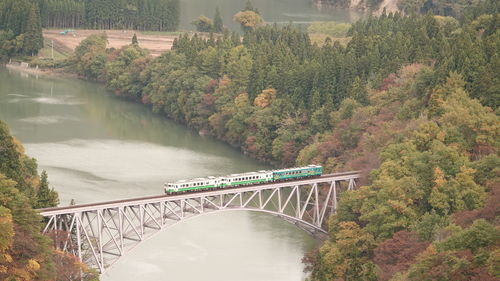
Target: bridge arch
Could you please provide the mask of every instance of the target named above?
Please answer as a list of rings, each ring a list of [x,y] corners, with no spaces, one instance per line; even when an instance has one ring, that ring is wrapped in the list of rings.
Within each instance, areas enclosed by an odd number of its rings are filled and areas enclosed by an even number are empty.
[[[277,216],[312,233],[326,233],[325,223],[328,215],[336,211],[338,192],[355,189],[355,180],[360,177],[359,171],[334,174],[308,179],[210,191],[167,196],[157,196],[48,209],[39,210],[46,220],[44,232],[52,237],[57,248],[74,254],[89,266],[95,268],[103,273],[123,256],[146,240],[179,223],[205,214],[229,211],[251,211],[262,212]]]

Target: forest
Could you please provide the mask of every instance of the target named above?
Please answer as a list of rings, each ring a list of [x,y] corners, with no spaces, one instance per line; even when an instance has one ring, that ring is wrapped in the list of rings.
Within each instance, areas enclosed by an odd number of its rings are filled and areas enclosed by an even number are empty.
[[[37,164],[36,160],[26,155],[23,147],[19,141],[11,135],[7,126],[4,122],[0,121],[0,280],[55,280],[59,281],[74,280],[80,280],[91,281],[98,280],[98,275],[80,262],[76,257],[53,248],[53,242],[49,237],[41,234],[42,224],[42,217],[33,209],[38,208],[55,207],[59,202],[58,195],[53,188],[49,188],[48,174],[44,171],[38,176]]]
[[[101,29],[127,29],[161,31],[175,31],[179,23],[179,0],[0,0],[0,62],[16,56],[35,56],[43,46],[42,28],[78,28]]]
[[[244,153],[277,166],[289,166],[313,163],[324,165],[326,172],[360,169],[364,171],[365,177],[359,190],[342,194],[337,214],[329,220],[329,238],[318,250],[308,254],[304,261],[311,272],[311,280],[496,280],[500,279],[499,178],[500,121],[498,117],[500,94],[500,57],[499,4],[495,1],[485,1],[464,10],[460,18],[415,14],[404,16],[398,13],[371,17],[353,24],[348,33],[349,41],[345,46],[329,38],[321,46],[312,44],[308,34],[291,26],[257,26],[246,28],[243,37],[226,31],[222,37],[181,36],[174,43],[173,50],[153,59],[136,43],[120,49],[107,49],[105,36],[94,35],[83,41],[69,61],[71,69],[86,78],[101,81],[118,96],[148,105],[156,112],[240,148]]]
[[[0,61],[3,61],[11,57],[19,55],[36,55],[43,46],[42,28],[40,20],[40,10],[38,5],[35,1],[29,0],[2,0],[0,3]]]
[[[424,15],[403,16],[390,14],[371,18],[354,24],[349,32],[350,40],[346,47],[328,39],[322,47],[311,44],[307,34],[289,26],[282,28],[267,26],[249,30],[241,40],[239,35],[226,32],[221,38],[182,35],[174,43],[173,50],[153,59],[136,44],[117,50],[107,49],[105,36],[93,36],[82,42],[71,59],[74,69],[80,74],[91,79],[104,81],[117,95],[150,104],[153,110],[200,131],[210,134],[241,148],[244,152],[262,160],[281,166],[293,165],[301,150],[318,136],[335,129],[339,121],[336,113],[346,99],[362,106],[370,105],[370,90],[384,88],[402,66],[417,63],[430,67],[431,74],[422,83],[431,89],[445,82],[451,73],[458,73],[462,78],[468,95],[496,112],[499,104],[499,79],[496,73],[500,64],[497,26],[499,18],[497,14],[482,15],[473,20],[462,23],[455,19]],[[343,141],[353,147],[363,134],[360,127],[344,130]],[[422,94],[416,100],[429,98]],[[338,168],[335,163],[329,169]]]
[[[39,2],[42,26],[48,28],[79,28],[102,29],[127,29],[142,30],[165,31],[172,31],[176,30],[179,22],[179,0],[41,0]]]

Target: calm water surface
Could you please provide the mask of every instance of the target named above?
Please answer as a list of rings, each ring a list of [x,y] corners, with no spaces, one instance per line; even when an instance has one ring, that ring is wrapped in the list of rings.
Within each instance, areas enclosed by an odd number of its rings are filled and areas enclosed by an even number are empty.
[[[326,7],[321,7],[313,4],[312,0],[250,0],[254,7],[258,9],[261,15],[266,22],[271,23],[287,24],[291,22],[304,26],[308,26],[312,21],[324,21],[353,22],[357,20],[361,17],[360,13],[351,10]],[[191,21],[201,15],[205,15],[213,19],[215,12],[215,7],[218,5],[224,25],[233,30],[239,30],[239,25],[232,20],[234,15],[245,7],[246,0],[180,0],[180,23],[179,28],[182,30],[194,30]]]
[[[192,177],[259,170],[267,167],[246,157],[225,144],[199,135],[162,117],[152,114],[146,107],[114,98],[100,85],[79,80],[55,78],[38,78],[0,67],[0,119],[7,122],[15,136],[22,141],[28,154],[38,160],[39,167],[48,171],[50,184],[60,193],[61,205],[68,205],[72,198],[78,203],[84,203],[148,195],[161,194],[163,182]],[[205,215],[179,224],[159,234],[132,251],[102,277],[104,281],[210,280],[225,281],[291,281],[304,279],[303,266],[300,261],[304,253],[314,247],[316,241],[301,230],[277,218],[264,214],[239,211]]]

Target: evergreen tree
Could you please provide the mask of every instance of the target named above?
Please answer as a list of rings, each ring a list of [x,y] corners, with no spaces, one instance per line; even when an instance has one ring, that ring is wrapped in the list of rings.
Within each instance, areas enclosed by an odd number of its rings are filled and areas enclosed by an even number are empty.
[[[132,45],[138,45],[138,43],[139,45],[138,40],[136,35],[135,32],[132,38]]]
[[[52,189],[49,188],[47,172],[43,170],[41,175],[40,182],[37,193],[37,204],[34,206],[37,208],[41,208],[54,207],[58,205],[59,201],[57,193]]]
[[[223,31],[223,22],[220,13],[219,8],[217,5],[216,8],[213,24],[215,33],[222,33]]]
[[[366,86],[361,80],[358,76],[354,80],[348,93],[349,97],[353,98],[354,99],[361,104],[364,105],[368,104],[368,97],[367,93]]]
[[[191,24],[195,26],[197,31],[202,32],[209,32],[213,31],[214,27],[214,25],[213,21],[209,18],[203,15],[200,15],[200,16],[192,21]]]
[[[25,33],[23,46],[23,50],[25,54],[36,55],[43,46],[43,40],[39,9],[37,4],[32,4],[27,20]]]
[[[241,11],[250,11],[254,12],[258,14],[260,14],[257,8],[254,8],[253,5],[250,0],[246,0],[248,1],[245,4],[245,8]]]

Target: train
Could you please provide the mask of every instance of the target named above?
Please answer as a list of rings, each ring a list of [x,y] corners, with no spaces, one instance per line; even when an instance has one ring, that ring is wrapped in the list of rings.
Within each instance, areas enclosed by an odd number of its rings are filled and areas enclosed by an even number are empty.
[[[319,165],[309,165],[307,166],[274,170],[263,170],[256,172],[251,172],[239,174],[233,174],[225,176],[212,176],[187,180],[180,180],[170,183],[165,183],[164,190],[166,194],[172,194],[188,192],[226,188],[252,185],[273,182],[298,179],[321,176],[323,172],[323,167]]]

